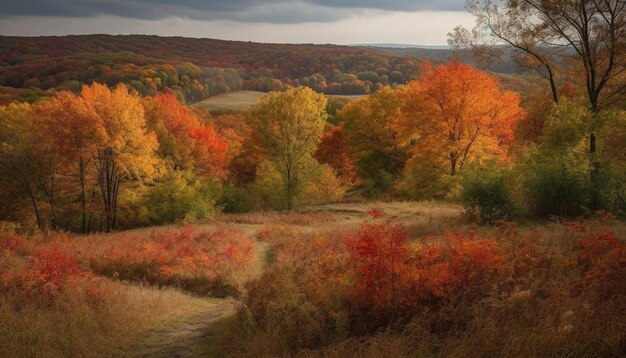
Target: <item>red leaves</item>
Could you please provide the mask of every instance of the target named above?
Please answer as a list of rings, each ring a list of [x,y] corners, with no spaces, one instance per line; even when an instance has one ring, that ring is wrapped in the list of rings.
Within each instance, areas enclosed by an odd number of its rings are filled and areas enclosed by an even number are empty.
[[[578,244],[578,252],[576,258],[569,262],[568,266],[578,268],[582,274],[582,280],[573,285],[571,293],[578,294],[582,292],[591,290],[596,292],[602,298],[609,298],[616,294],[622,293],[626,292],[626,248],[617,239],[613,233],[607,232],[606,232],[586,238],[581,239]]]
[[[489,285],[489,280],[499,273],[504,267],[504,257],[499,253],[496,241],[487,241],[473,234],[457,233],[446,233],[443,238],[443,242],[432,244],[419,251],[414,258],[415,267],[414,275],[416,279],[416,290],[425,302],[440,304],[454,297],[463,295],[467,299],[474,299],[485,295],[485,290]]]
[[[20,236],[0,237],[4,252],[0,252],[0,290],[13,293],[18,301],[33,298],[42,298],[44,302],[49,302],[56,298],[59,294],[69,288],[74,286],[79,278],[84,278],[84,274],[78,267],[78,259],[64,251],[60,246],[55,245],[49,246],[44,244],[33,252],[33,245],[27,245],[27,240]]]
[[[37,280],[43,283],[50,283],[60,288],[73,276],[81,275],[81,271],[77,268],[78,260],[74,257],[61,252],[57,247],[40,249],[36,254],[36,262],[34,266],[34,269],[37,274]]]
[[[401,276],[405,271],[405,265],[407,257],[406,234],[404,228],[400,225],[386,221],[380,224],[369,223],[362,225],[356,235],[347,241],[348,250],[357,279],[356,287],[359,295],[376,307],[395,307]],[[379,218],[383,215],[376,208],[367,212],[374,218]]]
[[[204,174],[212,174],[223,176],[229,161],[227,154],[228,150],[228,144],[221,136],[217,135],[210,124],[202,124],[196,114],[182,104],[173,95],[157,94],[156,96],[143,98],[142,102],[150,129],[155,131],[160,145],[159,153],[171,162],[172,166],[177,169],[186,169],[194,167]]]
[[[350,153],[350,149],[345,139],[342,127],[336,126],[323,134],[314,156],[321,164],[328,164],[343,181],[350,182],[354,181],[356,173],[352,157]]]
[[[93,270],[101,275],[117,277],[121,279],[135,281],[146,281],[153,284],[162,285],[171,285],[182,280],[199,278],[206,281],[225,280],[236,269],[251,260],[253,245],[252,241],[242,236],[238,231],[225,227],[220,227],[213,231],[191,226],[175,230],[164,230],[154,231],[148,235],[124,235],[115,239],[104,252],[104,256],[93,258],[91,265]]]
[[[404,227],[387,220],[379,224],[369,223],[362,225],[356,235],[347,240],[347,246],[356,283],[350,300],[358,307],[372,309],[380,313],[399,315],[415,313],[426,307],[435,308],[457,297],[472,300],[484,297],[493,280],[504,268],[504,258],[499,252],[496,242],[485,240],[473,234],[457,233],[445,233],[442,241],[423,246],[413,254],[409,248]],[[371,210],[374,217],[381,217],[380,211]]]
[[[383,213],[380,209],[376,208],[373,208],[368,210],[367,209],[366,213],[373,218],[376,219],[383,217]]]

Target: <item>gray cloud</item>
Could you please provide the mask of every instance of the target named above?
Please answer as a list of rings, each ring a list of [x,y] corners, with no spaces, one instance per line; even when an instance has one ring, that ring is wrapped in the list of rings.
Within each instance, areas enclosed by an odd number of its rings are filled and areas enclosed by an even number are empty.
[[[179,17],[197,20],[230,20],[244,22],[282,23],[321,22],[330,22],[375,10],[382,11],[463,10],[464,0],[350,0],[179,0],[175,1],[159,0],[0,0],[0,16],[8,17],[17,16],[29,16],[90,17],[108,15],[147,20],[156,20],[171,17]]]

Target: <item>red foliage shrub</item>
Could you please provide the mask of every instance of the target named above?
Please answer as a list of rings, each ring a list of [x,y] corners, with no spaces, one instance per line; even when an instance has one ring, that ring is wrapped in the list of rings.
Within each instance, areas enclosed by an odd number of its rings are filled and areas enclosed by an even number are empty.
[[[582,274],[582,279],[572,287],[572,293],[578,294],[584,291],[593,290],[602,298],[609,298],[619,294],[626,292],[626,248],[617,239],[613,233],[605,232],[604,233],[581,239],[578,244],[578,252],[576,258],[569,263],[568,266],[577,268]]]
[[[406,239],[406,233],[403,227],[387,220],[379,224],[369,223],[362,225],[356,235],[348,240],[347,244],[350,257],[357,280],[355,288],[357,292],[356,299],[371,303],[375,308],[391,308],[396,307],[403,274],[406,273],[407,254]],[[372,217],[377,218],[383,216],[377,209],[368,211]]]
[[[199,294],[212,294],[220,296],[237,293],[235,289],[225,282],[236,268],[248,262],[252,256],[253,243],[234,230],[222,226],[214,231],[193,227],[184,227],[179,230],[155,231],[148,235],[129,235],[116,238],[105,251],[103,256],[92,258],[91,267],[94,272],[107,276],[133,281],[144,281],[158,285],[174,285]]]
[[[496,242],[483,239],[474,234],[458,233],[445,233],[442,242],[429,245],[420,250],[413,259],[415,267],[413,274],[415,289],[412,305],[421,305],[425,304],[437,306],[458,298],[469,300],[484,297],[491,284],[494,277],[504,269],[504,256],[500,254]]]
[[[78,260],[72,255],[64,251],[60,246],[50,245],[43,243],[36,249],[25,237],[12,235],[0,238],[2,253],[0,257],[0,290],[11,293],[18,300],[34,298],[43,299],[46,303],[57,297],[60,293],[76,284],[78,279],[82,279],[85,275],[78,267]]]
[[[24,236],[18,235],[9,235],[0,237],[0,252],[6,250],[21,254],[25,254],[31,251],[32,249],[27,240]]]
[[[357,315],[356,319],[366,326],[376,326],[400,317],[410,317],[426,308],[437,309],[450,302],[469,301],[486,297],[496,278],[505,269],[504,256],[500,254],[496,242],[485,240],[474,234],[458,233],[445,233],[442,241],[426,245],[413,253],[406,241],[406,233],[403,227],[388,220],[381,223],[369,223],[362,225],[356,235],[347,240],[351,266],[355,282],[352,294],[348,298]]]
[[[56,287],[62,288],[72,276],[81,275],[81,271],[77,268],[78,260],[74,257],[61,252],[58,248],[44,248],[37,251],[35,255],[36,259],[34,267],[34,271],[36,274],[36,278],[38,282],[54,284]]]

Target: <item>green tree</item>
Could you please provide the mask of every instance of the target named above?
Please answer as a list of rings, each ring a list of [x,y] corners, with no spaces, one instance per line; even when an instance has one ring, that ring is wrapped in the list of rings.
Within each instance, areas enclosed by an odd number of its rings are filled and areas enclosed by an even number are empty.
[[[326,109],[327,101],[325,97],[306,87],[291,88],[284,92],[272,92],[260,99],[251,116],[251,123],[255,137],[260,146],[266,151],[284,179],[284,195],[287,209],[291,210],[294,206],[294,199],[297,195],[298,183],[302,178],[306,160],[312,156],[321,137],[326,121]]]

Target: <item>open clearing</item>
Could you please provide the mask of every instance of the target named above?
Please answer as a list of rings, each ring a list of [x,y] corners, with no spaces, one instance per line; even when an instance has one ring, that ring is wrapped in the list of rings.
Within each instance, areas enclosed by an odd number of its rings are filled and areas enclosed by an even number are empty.
[[[442,227],[458,222],[464,211],[458,204],[426,203],[397,202],[393,203],[368,203],[340,204],[309,206],[292,213],[256,213],[224,215],[218,217],[212,222],[206,223],[207,228],[224,224],[236,228],[255,240],[255,261],[259,265],[253,271],[252,278],[261,274],[267,264],[265,259],[271,244],[257,239],[257,235],[263,228],[280,226],[297,230],[301,233],[324,233],[331,227],[339,229],[354,228],[368,219],[367,210],[374,208],[379,208],[389,215],[396,217],[398,221],[415,228],[417,226],[426,231],[439,231]],[[126,352],[131,357],[187,357],[210,356],[211,349],[210,344],[211,338],[221,321],[231,318],[236,312],[236,307],[239,301],[233,298],[202,298],[184,294],[185,298],[184,313],[168,319],[164,318],[162,324],[143,335],[141,339]],[[132,230],[141,232],[149,229]]]
[[[211,111],[222,111],[226,112],[233,111],[244,111],[253,108],[259,99],[267,93],[263,92],[243,90],[241,91],[234,91],[213,96],[191,105],[192,108],[204,109]],[[368,96],[366,95],[330,95],[329,97],[341,98],[351,100],[359,99]]]
[[[223,224],[236,228],[255,240],[255,261],[259,265],[253,271],[253,277],[260,275],[266,265],[265,258],[269,249],[269,243],[260,241],[256,237],[263,228],[280,226],[296,229],[302,233],[326,232],[330,226],[343,229],[354,228],[369,218],[366,211],[374,207],[381,208],[388,214],[396,217],[399,221],[411,226],[416,225],[436,231],[448,221],[457,221],[463,213],[461,206],[438,203],[423,203],[397,202],[395,203],[374,203],[319,205],[303,208],[293,213],[258,213],[223,215],[204,225],[211,228]],[[129,347],[123,355],[137,357],[188,357],[207,356],[210,352],[210,339],[220,321],[232,317],[235,313],[238,300],[233,298],[203,298],[181,293],[180,303],[185,303],[180,312],[168,319],[169,314],[165,312],[158,312],[163,316],[159,325],[142,335],[139,341]],[[145,228],[131,231],[141,233],[155,228]]]
[[[194,108],[205,109],[211,111],[244,111],[252,108],[261,97],[267,93],[262,92],[245,90],[243,91],[237,91],[225,93],[210,97],[206,99],[191,105]]]
[[[100,356],[115,357],[282,356],[286,337],[295,327],[272,337],[273,332],[245,324],[268,324],[259,313],[259,305],[277,307],[267,314],[275,315],[274,328],[279,329],[284,323],[281,314],[298,308],[303,288],[275,275],[288,269],[301,270],[300,264],[320,274],[319,265],[334,263],[332,247],[343,250],[345,238],[350,238],[363,223],[371,223],[373,211],[401,224],[413,248],[440,242],[447,232],[475,232],[486,237],[496,238],[504,253],[531,245],[530,254],[539,257],[542,251],[559,260],[548,265],[537,260],[538,268],[556,284],[554,293],[538,288],[539,302],[532,301],[532,285],[541,285],[542,275],[527,282],[520,280],[500,301],[503,316],[509,317],[506,308],[511,300],[521,294],[528,300],[527,313],[536,319],[527,325],[529,338],[552,331],[562,312],[571,309],[582,317],[574,323],[582,330],[601,329],[617,342],[605,346],[606,353],[619,350],[622,322],[612,314],[594,319],[583,315],[588,301],[569,295],[569,282],[563,278],[563,262],[574,255],[574,232],[568,225],[552,222],[518,226],[479,227],[469,222],[461,205],[438,202],[366,202],[307,206],[292,212],[258,212],[239,214],[221,214],[210,220],[193,224],[176,224],[73,238],[64,250],[72,250],[80,259],[104,257],[111,253],[99,247],[130,239],[138,240],[145,250],[164,249],[159,257],[166,258],[186,247],[178,244],[194,244],[188,248],[195,251],[204,247],[195,240],[220,230],[242,241],[251,241],[251,259],[232,267],[230,282],[238,290],[229,297],[191,292],[174,284],[165,284],[160,288],[145,281],[126,280],[115,274],[98,276],[108,294],[95,309],[72,295],[65,307],[35,306],[26,311],[13,309],[7,302],[0,302],[0,356]],[[392,342],[404,342],[407,352],[415,351],[407,337],[370,337],[372,341],[330,341],[312,356],[334,356],[339,357],[382,356]],[[588,230],[611,230],[620,241],[626,236],[626,226],[619,222],[587,221]],[[438,348],[441,356],[465,356],[459,353],[467,342],[443,335],[450,343]],[[489,310],[481,311],[479,318],[502,322],[502,317]],[[515,321],[505,328],[504,344],[517,334]],[[489,324],[470,333],[476,336],[491,335]],[[413,356],[397,346],[389,356]],[[238,311],[254,316],[254,321],[244,321]],[[525,344],[511,348],[520,352],[533,345]],[[279,285],[285,285],[294,292],[282,298],[281,292],[290,292]],[[326,284],[317,287],[325,297]],[[162,239],[176,233],[184,233],[169,240]],[[124,269],[124,261],[117,261],[118,270]],[[572,335],[572,343],[585,337]],[[297,326],[305,333],[311,326]],[[211,247],[216,242],[200,241]],[[310,274],[303,270],[297,276]],[[265,287],[271,291],[263,296]],[[324,307],[306,306],[316,310]]]

